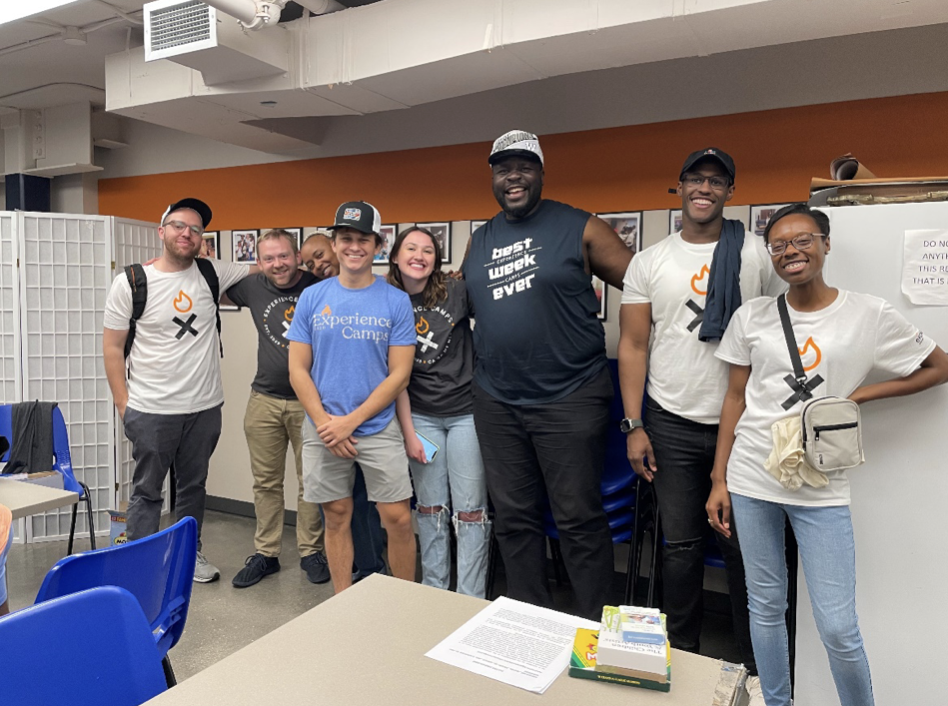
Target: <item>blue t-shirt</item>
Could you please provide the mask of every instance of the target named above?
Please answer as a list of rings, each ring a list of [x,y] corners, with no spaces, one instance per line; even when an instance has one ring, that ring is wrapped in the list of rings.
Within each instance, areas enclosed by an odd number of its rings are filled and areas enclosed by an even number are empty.
[[[325,411],[334,417],[349,414],[362,404],[389,374],[388,351],[390,346],[415,346],[416,340],[414,317],[409,297],[406,293],[386,283],[382,277],[376,276],[374,284],[362,289],[347,289],[334,277],[313,285],[301,293],[287,339],[312,346],[313,360],[311,375]],[[393,402],[377,415],[357,428],[354,436],[367,436],[380,432],[393,418],[396,406]]]

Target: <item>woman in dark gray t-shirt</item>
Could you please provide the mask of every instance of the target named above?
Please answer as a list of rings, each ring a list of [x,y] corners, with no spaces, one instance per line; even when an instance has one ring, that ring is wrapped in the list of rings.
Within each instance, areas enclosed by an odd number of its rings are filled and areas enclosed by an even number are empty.
[[[415,317],[417,338],[415,359],[409,388],[398,397],[395,408],[405,437],[417,503],[416,507],[424,584],[446,589],[450,586],[450,529],[453,524],[457,538],[457,592],[485,598],[490,523],[487,518],[487,492],[482,460],[474,426],[472,392],[473,358],[470,306],[464,282],[444,276],[440,243],[429,230],[415,226],[398,234],[390,256],[389,283],[409,293]]]

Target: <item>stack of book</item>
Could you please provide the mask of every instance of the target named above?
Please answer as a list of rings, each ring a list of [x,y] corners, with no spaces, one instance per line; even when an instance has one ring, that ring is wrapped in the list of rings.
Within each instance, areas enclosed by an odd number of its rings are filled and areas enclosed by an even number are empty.
[[[611,682],[668,692],[671,686],[671,655],[666,633],[664,616],[656,609],[627,606],[605,606],[599,631],[581,629],[577,630],[569,668],[569,676]]]

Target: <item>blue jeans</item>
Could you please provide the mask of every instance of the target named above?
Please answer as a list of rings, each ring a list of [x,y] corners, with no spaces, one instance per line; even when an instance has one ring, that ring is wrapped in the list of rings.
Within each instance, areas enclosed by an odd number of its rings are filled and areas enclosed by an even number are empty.
[[[787,573],[784,538],[785,518],[789,518],[799,549],[804,574],[819,634],[826,650],[841,706],[870,706],[874,704],[869,667],[855,609],[855,547],[849,506],[811,507],[782,504],[731,494],[731,500],[740,529],[751,620],[751,635],[764,699],[767,706],[789,706],[791,702],[788,639],[785,620],[787,605]]]
[[[485,598],[491,523],[487,520],[487,495],[485,475],[472,414],[446,417],[436,417],[413,413],[412,418],[416,430],[440,448],[434,459],[425,464],[409,460],[418,508],[441,508],[437,513],[416,513],[421,551],[423,584],[448,590],[451,570],[449,513],[453,510],[453,524],[457,539],[457,593]],[[461,520],[458,513],[480,512],[482,519],[476,522]]]

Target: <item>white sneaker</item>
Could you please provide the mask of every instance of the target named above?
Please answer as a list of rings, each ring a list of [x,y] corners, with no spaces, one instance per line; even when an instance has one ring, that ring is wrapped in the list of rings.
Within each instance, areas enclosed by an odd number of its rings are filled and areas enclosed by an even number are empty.
[[[206,559],[202,552],[198,551],[196,557],[196,562],[193,580],[196,582],[207,583],[217,580],[220,576],[220,571]]]
[[[748,706],[766,706],[762,693],[759,676],[750,676],[749,675],[744,685],[749,697]]]

